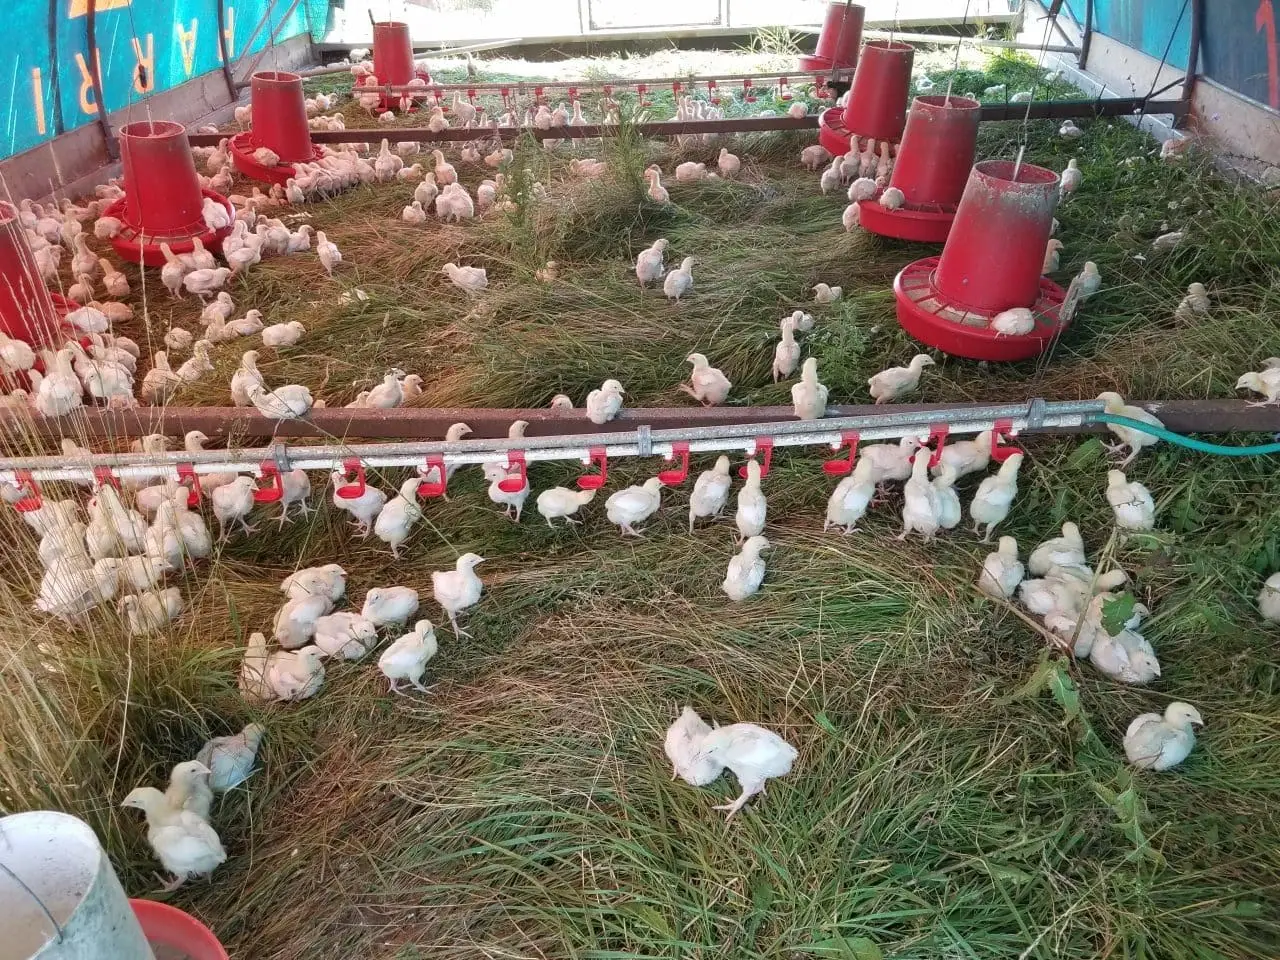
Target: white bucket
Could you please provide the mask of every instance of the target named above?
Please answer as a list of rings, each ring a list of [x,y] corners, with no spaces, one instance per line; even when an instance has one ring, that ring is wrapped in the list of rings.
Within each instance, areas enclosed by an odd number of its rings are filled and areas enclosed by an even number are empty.
[[[0,960],[156,960],[108,859],[91,827],[75,817],[53,811],[36,811],[0,818]]]

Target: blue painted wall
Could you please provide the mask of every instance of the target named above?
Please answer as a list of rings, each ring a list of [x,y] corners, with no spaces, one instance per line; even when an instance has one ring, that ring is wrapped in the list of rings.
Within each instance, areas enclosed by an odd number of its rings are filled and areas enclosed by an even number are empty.
[[[86,40],[87,0],[0,0],[4,23],[0,43],[0,156],[11,156],[69,130],[97,121],[99,107],[93,94]],[[216,0],[97,0],[96,36],[106,110],[110,113],[220,67]],[[226,0],[228,51],[233,60],[244,53],[246,43],[271,0]],[[277,42],[307,31],[309,3],[300,3],[278,32]],[[290,4],[280,1],[248,52],[262,49]]]
[[[1199,72],[1228,88],[1275,110],[1280,110],[1280,56],[1277,52],[1280,14],[1280,0],[1208,0],[1204,4],[1204,18]],[[1095,30],[1160,60],[1168,49],[1167,63],[1185,70],[1190,36],[1191,0],[1095,0]],[[1077,16],[1083,16],[1084,0],[1075,0],[1070,5]]]

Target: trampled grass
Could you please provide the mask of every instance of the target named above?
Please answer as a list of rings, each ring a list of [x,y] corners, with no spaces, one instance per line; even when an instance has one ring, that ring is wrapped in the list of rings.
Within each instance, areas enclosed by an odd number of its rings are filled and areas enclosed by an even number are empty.
[[[779,455],[769,479],[768,578],[756,599],[731,605],[718,588],[733,547],[728,519],[686,533],[686,489],[669,491],[644,540],[622,541],[594,502],[580,528],[550,531],[531,508],[519,527],[498,517],[475,470],[461,472],[395,563],[379,542],[352,541],[344,519],[326,505],[310,521],[232,541],[183,585],[190,609],[165,639],[128,642],[106,613],[75,634],[29,613],[35,547],[15,517],[1,592],[13,639],[1,702],[0,807],[70,809],[97,827],[132,894],[155,889],[142,825],[117,806],[132,785],[158,781],[207,737],[259,718],[268,726],[261,771],[214,809],[230,862],[172,900],[210,923],[237,958],[532,957],[1255,958],[1276,953],[1280,859],[1280,718],[1274,633],[1259,627],[1253,600],[1262,577],[1280,567],[1275,463],[1219,460],[1162,447],[1133,466],[1161,504],[1158,533],[1117,544],[1102,493],[1106,464],[1098,439],[1033,439],[1009,529],[1026,551],[1071,518],[1082,526],[1092,559],[1120,563],[1154,614],[1148,632],[1164,671],[1151,689],[1129,688],[1048,656],[1042,636],[970,587],[987,548],[959,530],[931,546],[899,542],[896,497],[848,537],[820,532],[829,481],[817,455]],[[268,382],[304,382],[331,403],[345,402],[393,365],[425,377],[427,405],[536,406],[618,375],[636,406],[683,403],[684,356],[699,348],[734,379],[734,404],[785,403],[789,387],[768,377],[778,318],[809,301],[819,279],[846,288],[804,341],[838,402],[865,401],[865,378],[917,350],[893,320],[892,275],[928,249],[840,231],[844,195],[825,197],[794,161],[805,138],[756,136],[729,146],[745,160],[739,181],[671,186],[673,207],[642,200],[633,173],[651,160],[711,159],[719,146],[583,145],[581,154],[611,155],[616,175],[596,185],[565,180],[566,156],[522,145],[519,160],[552,191],[549,203],[455,228],[399,222],[411,185],[378,186],[306,208],[347,257],[333,282],[310,255],[264,261],[232,290],[239,307],[309,326],[299,347],[262,353]],[[1276,351],[1280,234],[1274,200],[1219,178],[1206,162],[1119,164],[1152,146],[1125,123],[1092,122],[1080,142],[1059,141],[1049,123],[984,125],[979,156],[1011,156],[1025,136],[1028,160],[1058,169],[1078,155],[1086,185],[1060,209],[1064,283],[1090,258],[1105,280],[1048,362],[996,368],[950,358],[926,372],[921,399],[1081,398],[1108,388],[1146,398],[1230,397],[1237,373]],[[486,592],[461,642],[442,628],[429,697],[393,698],[371,662],[334,666],[315,700],[258,712],[241,703],[233,685],[244,635],[270,626],[280,578],[297,565],[342,561],[354,604],[379,583],[416,586],[433,621],[429,574],[468,549],[483,554]],[[709,806],[737,792],[729,776],[703,791],[669,779],[661,733],[685,702],[719,723],[748,719],[782,732],[801,752],[794,771],[728,825]],[[1178,772],[1129,776],[1119,742],[1130,719],[1173,699],[1192,701],[1208,721],[1197,750]],[[638,290],[629,264],[657,235],[669,238],[668,260],[696,256],[694,293],[679,308]],[[179,402],[226,403],[226,377],[253,339],[218,348],[218,370]],[[488,267],[491,289],[469,302],[439,272],[446,259]],[[1193,279],[1210,287],[1215,310],[1194,326],[1175,322],[1172,310]],[[1031,66],[1001,59],[956,83],[1025,85]],[[173,321],[191,326],[195,305],[150,298],[153,340]],[[652,474],[653,463],[611,463],[611,490]],[[1168,256],[1148,250],[1166,220],[1189,237]],[[534,491],[573,479],[573,466],[534,468]],[[538,285],[531,273],[549,258],[561,263],[558,282]],[[355,286],[370,300],[344,306],[337,296]],[[459,168],[469,188],[488,174]]]

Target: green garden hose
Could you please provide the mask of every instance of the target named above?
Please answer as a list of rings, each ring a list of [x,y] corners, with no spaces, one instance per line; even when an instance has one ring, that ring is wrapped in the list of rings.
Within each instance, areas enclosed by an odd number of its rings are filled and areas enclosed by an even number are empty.
[[[1093,419],[1098,422],[1120,426],[1154,436],[1179,446],[1200,452],[1213,455],[1238,457],[1267,455],[1280,453],[1280,442],[1249,446],[1229,446],[1211,443],[1191,438],[1145,422],[1121,416],[1103,413],[1096,415]]]

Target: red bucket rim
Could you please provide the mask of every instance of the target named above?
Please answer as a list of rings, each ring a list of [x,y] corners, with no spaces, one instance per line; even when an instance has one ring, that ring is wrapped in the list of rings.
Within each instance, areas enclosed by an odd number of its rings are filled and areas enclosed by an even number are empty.
[[[950,110],[965,111],[980,110],[982,105],[979,101],[969,98],[954,94],[949,97],[943,94],[941,95],[919,95],[914,98],[912,104],[912,109],[919,105],[940,110]]]
[[[187,137],[187,130],[182,124],[166,120],[141,120],[128,123],[119,128],[117,132],[118,137],[124,139],[148,140],[173,138],[178,136]]]
[[[302,78],[299,74],[287,71],[273,70],[255,72],[250,79],[254,83],[261,83],[265,85],[291,86],[295,84],[301,84]]]
[[[864,49],[873,49],[880,50],[886,53],[902,53],[915,50],[912,45],[901,41],[892,41],[887,40],[869,40],[865,42]]]
[[[1023,162],[1020,166],[1014,160],[991,159],[974,163],[973,172],[989,180],[1011,186],[1024,187],[1028,186],[1037,188],[1052,185],[1056,186],[1060,179],[1058,174],[1050,169]],[[1017,171],[1016,181],[1013,175],[1015,167]]]
[[[175,907],[155,901],[136,899],[129,899],[130,906],[149,943],[175,947],[189,953],[195,947],[194,960],[229,960],[229,955],[214,933],[198,919]],[[179,927],[184,932],[184,941],[176,943],[161,937]]]

